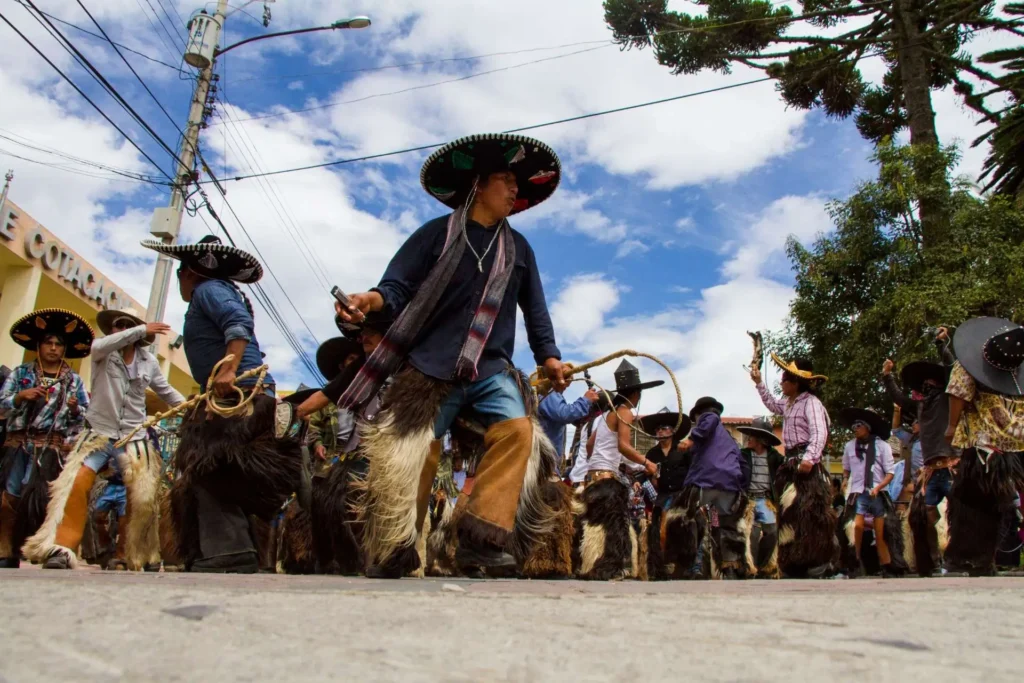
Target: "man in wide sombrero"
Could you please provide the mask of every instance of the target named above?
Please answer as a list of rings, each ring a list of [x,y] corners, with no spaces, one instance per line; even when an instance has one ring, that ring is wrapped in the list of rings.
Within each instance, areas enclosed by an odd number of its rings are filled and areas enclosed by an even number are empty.
[[[51,308],[38,310],[23,317],[14,323],[9,333],[18,345],[36,353],[36,358],[18,366],[11,372],[0,389],[0,413],[6,414],[8,433],[0,458],[0,484],[3,488],[0,503],[0,567],[19,567],[21,543],[43,523],[49,494],[49,484],[60,472],[66,450],[65,442],[71,430],[81,425],[89,400],[82,379],[65,361],[88,356],[94,333],[85,320],[71,311]]]
[[[773,352],[770,357],[782,372],[781,383],[783,398],[776,398],[763,383],[760,368],[753,368],[750,375],[766,408],[772,413],[783,416],[783,445],[786,462],[778,468],[775,489],[781,498],[778,519],[779,566],[783,573],[792,576],[822,577],[830,572],[838,558],[838,547],[835,535],[837,516],[831,505],[832,493],[821,461],[828,438],[830,421],[824,406],[817,395],[818,387],[828,378],[814,373],[812,361],[802,358],[785,361]]]
[[[952,571],[964,571],[973,574],[986,574],[994,572],[995,556],[1001,540],[1001,530],[1011,527],[1015,529],[1018,521],[1015,503],[1018,493],[1024,486],[1024,328],[1009,320],[991,317],[970,319],[957,329],[953,341],[957,361],[952,370],[946,391],[949,397],[949,423],[946,436],[953,447],[962,449],[962,456],[956,466],[948,498],[949,542],[945,552],[945,569]],[[1007,548],[1015,546],[1006,539]]]
[[[92,377],[91,402],[85,415],[87,427],[76,443],[54,485],[45,523],[22,548],[26,557],[51,569],[72,569],[78,564],[78,551],[87,523],[89,496],[99,472],[106,470],[119,474],[128,490],[125,513],[119,520],[117,555],[130,569],[141,570],[147,565],[159,565],[160,559],[157,525],[159,514],[158,491],[163,462],[159,453],[144,431],[137,432],[127,444],[117,448],[114,443],[126,436],[146,420],[146,390],[150,388],[171,407],[182,403],[185,398],[166,381],[156,355],[148,349],[158,334],[167,334],[171,328],[163,323],[147,323],[131,310],[104,310],[97,315],[97,324],[105,336],[94,340],[91,347]]]
[[[183,328],[184,350],[192,375],[203,391],[211,390],[222,403],[235,405],[251,396],[251,402],[235,415],[223,416],[212,413],[203,401],[187,412],[179,429],[180,439],[174,462],[176,475],[170,496],[178,553],[188,571],[253,573],[259,569],[256,544],[250,531],[248,515],[270,521],[301,482],[302,458],[300,442],[286,433],[288,424],[279,423],[272,375],[235,380],[237,375],[260,367],[264,363],[256,336],[252,305],[237,285],[256,283],[264,271],[254,256],[207,235],[197,243],[169,245],[145,241],[142,245],[180,261],[177,276],[181,298],[189,304]]]
[[[364,448],[370,460],[365,535],[368,558],[389,576],[400,576],[406,563],[416,564],[411,549],[423,519],[441,452],[441,438],[461,411],[471,411],[486,430],[484,455],[477,468],[473,492],[458,500],[458,562],[467,572],[477,568],[503,571],[515,567],[515,559],[506,551],[517,515],[539,515],[544,506],[539,499],[543,480],[536,476],[524,484],[528,463],[539,454],[541,442],[548,442],[531,417],[529,386],[512,365],[517,306],[522,309],[530,347],[536,361],[560,387],[563,382],[563,368],[533,251],[525,237],[511,228],[506,217],[530,208],[549,198],[559,183],[561,170],[557,156],[545,143],[512,133],[467,136],[443,147],[427,158],[420,176],[425,191],[454,211],[424,224],[400,248],[375,289],[351,296],[353,311],[335,306],[343,321],[358,322],[371,311],[387,310],[398,316],[383,342],[342,397],[342,407],[361,405],[375,396],[384,381],[394,374],[380,418],[365,431]],[[534,520],[520,529],[536,529],[542,521]]]

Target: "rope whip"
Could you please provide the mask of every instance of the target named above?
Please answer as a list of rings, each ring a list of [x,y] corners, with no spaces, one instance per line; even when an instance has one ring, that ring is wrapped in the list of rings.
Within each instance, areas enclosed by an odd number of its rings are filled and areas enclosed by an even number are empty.
[[[258,377],[256,384],[248,396],[237,386],[231,386],[240,398],[238,405],[229,405],[225,403],[218,403],[212,388],[164,412],[156,414],[135,428],[126,436],[115,443],[115,448],[120,448],[127,443],[139,432],[157,424],[164,419],[178,415],[200,404],[205,402],[208,411],[222,417],[231,417],[245,410],[262,387],[269,367],[267,363],[244,372],[236,377],[235,381],[249,378],[254,376]],[[209,375],[215,378],[218,370],[222,364],[234,360],[234,354],[229,354],[216,363]]]
[[[583,380],[568,380],[571,376],[626,356],[646,358],[654,362],[664,369],[670,378],[676,395],[678,410],[678,419],[673,431],[677,431],[682,426],[683,414],[682,394],[676,378],[671,369],[662,361],[654,355],[630,349],[623,349],[583,364],[576,366],[566,363],[567,368],[564,373],[566,381],[585,381]],[[530,382],[540,396],[546,396],[553,388],[551,381],[543,372],[543,368],[539,368],[530,375]],[[629,425],[632,430],[649,437],[657,438],[641,429],[634,423]],[[594,383],[611,405],[611,395],[606,389]]]

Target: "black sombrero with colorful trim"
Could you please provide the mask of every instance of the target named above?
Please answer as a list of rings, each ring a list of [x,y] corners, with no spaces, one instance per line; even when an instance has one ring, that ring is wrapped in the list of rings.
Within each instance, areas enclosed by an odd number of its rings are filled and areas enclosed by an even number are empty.
[[[95,334],[92,328],[82,317],[66,309],[47,308],[35,311],[19,319],[12,325],[10,333],[15,342],[24,348],[35,351],[46,336],[52,335],[60,337],[65,343],[65,359],[84,358],[90,354]]]
[[[263,268],[257,259],[249,253],[235,247],[223,244],[216,236],[209,235],[202,238],[197,244],[167,244],[151,240],[142,241],[142,246],[180,261],[190,269],[207,278],[229,280],[245,284],[251,284],[260,280],[263,274]]]
[[[677,430],[676,426],[679,421],[679,412],[670,411],[667,407],[656,413],[647,415],[639,418],[638,423],[639,427],[646,433],[650,435],[656,435],[656,431],[664,426],[675,430],[673,438],[679,440],[686,436],[689,432],[692,426],[690,418],[684,414],[682,417],[682,422]]]
[[[994,392],[1010,396],[1024,396],[1024,328],[1010,320],[991,317],[972,318],[960,325],[954,336],[954,349],[958,360],[966,371],[978,382]]]
[[[429,156],[423,165],[420,176],[421,184],[427,192],[450,208],[456,209],[464,202],[475,178],[502,171],[511,171],[517,176],[518,194],[510,214],[515,214],[537,205],[552,195],[559,184],[561,175],[560,161],[551,147],[533,138],[509,133],[471,135],[458,139],[445,145]]]
[[[855,422],[863,422],[869,425],[872,434],[885,442],[891,437],[891,420],[886,418],[878,412],[871,409],[855,408],[844,408],[839,413],[838,420],[840,424],[848,429],[852,429]]]
[[[943,365],[927,361],[915,361],[905,365],[901,372],[901,381],[905,390],[921,392],[926,381],[932,380],[944,388],[949,378],[950,369]]]

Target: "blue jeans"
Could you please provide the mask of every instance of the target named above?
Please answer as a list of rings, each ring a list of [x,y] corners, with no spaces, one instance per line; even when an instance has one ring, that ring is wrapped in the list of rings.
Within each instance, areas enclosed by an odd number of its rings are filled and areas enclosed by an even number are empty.
[[[92,451],[83,461],[83,466],[87,467],[94,472],[101,472],[107,465],[112,465],[119,473],[122,472],[121,463],[124,459],[125,450],[124,447],[118,448],[113,447],[116,440],[112,439],[108,439],[103,447]]]
[[[126,493],[126,487],[122,484],[117,484],[109,483],[104,489],[100,496],[96,501],[95,508],[95,512],[116,511],[119,517],[125,516],[127,498]]]
[[[754,522],[764,525],[773,525],[777,523],[776,516],[773,510],[769,507],[767,499],[763,498],[755,499]]]
[[[490,377],[471,383],[456,384],[443,402],[434,427],[434,438],[439,440],[448,430],[463,408],[469,407],[485,429],[496,423],[507,420],[526,417],[525,407],[517,383],[506,372],[500,372]]]
[[[5,485],[5,489],[8,494],[15,497],[21,496],[22,488],[27,484],[30,477],[32,469],[29,464],[32,462],[32,453],[23,445],[9,451],[7,457],[12,459],[12,465]]]
[[[951,471],[947,468],[933,472],[926,485],[925,492],[925,505],[933,507],[938,506],[942,500],[948,497],[951,490],[952,482]]]
[[[880,495],[873,497],[866,493],[861,493],[857,495],[856,504],[856,514],[859,515],[871,514],[874,518],[879,518],[885,516],[885,509]]]

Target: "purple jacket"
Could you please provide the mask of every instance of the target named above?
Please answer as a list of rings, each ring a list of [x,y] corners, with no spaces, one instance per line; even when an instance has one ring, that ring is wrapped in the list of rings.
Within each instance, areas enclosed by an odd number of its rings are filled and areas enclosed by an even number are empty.
[[[692,462],[684,486],[694,486],[736,492],[743,490],[743,477],[741,467],[741,454],[738,445],[721,423],[721,418],[712,411],[699,416],[695,427],[690,431],[689,438],[694,444],[692,451]]]

